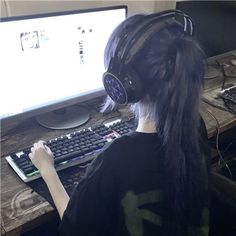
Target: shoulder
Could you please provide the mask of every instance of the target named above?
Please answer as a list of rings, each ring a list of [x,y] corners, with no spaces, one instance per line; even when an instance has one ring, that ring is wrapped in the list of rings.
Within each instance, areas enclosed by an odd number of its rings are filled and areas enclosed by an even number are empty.
[[[127,156],[132,156],[133,154],[137,154],[137,152],[141,151],[151,145],[153,140],[156,140],[156,136],[155,136],[148,134],[140,133],[136,132],[132,132],[132,133],[127,134],[120,137],[114,140],[105,147],[103,151],[100,155],[101,156],[106,159],[114,161],[117,157],[118,159],[122,159]]]
[[[130,153],[135,152],[135,148],[137,141],[139,138],[135,133],[131,133],[127,134],[115,139],[104,146],[102,152],[99,153],[97,157],[93,160],[89,168],[88,167],[89,171],[93,171],[99,168],[100,169],[104,168],[109,169],[116,169],[117,165],[119,165],[124,159],[127,160],[127,159],[130,155]]]
[[[108,165],[110,166],[115,165],[115,161],[121,157],[119,156],[123,156],[127,150],[131,145],[130,146],[131,140],[132,140],[130,136],[126,135],[125,135],[118,138],[117,138],[106,145],[103,149],[103,150],[97,157],[94,161],[95,162],[99,163],[103,162],[104,165]]]
[[[89,177],[93,175],[98,172],[100,172],[105,169],[106,171],[111,170],[116,166],[116,162],[118,161],[120,156],[123,156],[127,146],[129,146],[130,139],[128,135],[124,135],[124,136],[118,138],[106,144],[107,145],[103,147],[103,149],[91,163],[87,169],[85,177]]]
[[[124,147],[128,146],[130,143],[132,139],[130,135],[124,135],[120,137],[115,139],[107,145],[104,149],[102,153],[103,155],[111,152],[115,152],[115,154],[118,150],[118,152],[122,152],[124,149]]]

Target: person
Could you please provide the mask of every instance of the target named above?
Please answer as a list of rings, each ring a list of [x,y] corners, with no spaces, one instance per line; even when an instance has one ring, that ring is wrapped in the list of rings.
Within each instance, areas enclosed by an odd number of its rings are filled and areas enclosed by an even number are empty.
[[[208,235],[209,229],[209,195],[208,172],[206,160],[208,153],[206,143],[206,129],[199,112],[199,106],[205,68],[205,55],[193,37],[186,32],[183,24],[173,19],[155,19],[155,15],[135,15],[128,18],[117,27],[110,37],[105,50],[105,65],[108,70],[104,77],[113,75],[109,70],[116,70],[117,74],[126,78],[132,69],[132,81],[128,86],[140,80],[142,90],[138,99],[127,101],[138,120],[137,129],[133,132],[113,140],[97,157],[88,168],[86,174],[69,198],[59,179],[53,164],[53,155],[49,148],[41,141],[35,144],[31,150],[30,159],[39,170],[50,191],[61,219],[60,231],[61,235],[99,236],[118,235],[142,236],[151,235]],[[122,99],[122,93],[117,92],[117,87],[109,92],[113,99],[117,96]]]
[[[22,51],[26,51],[31,49],[35,49],[39,48],[39,42],[38,31],[31,31],[33,32],[29,32],[21,33],[20,35],[21,41],[21,45]]]

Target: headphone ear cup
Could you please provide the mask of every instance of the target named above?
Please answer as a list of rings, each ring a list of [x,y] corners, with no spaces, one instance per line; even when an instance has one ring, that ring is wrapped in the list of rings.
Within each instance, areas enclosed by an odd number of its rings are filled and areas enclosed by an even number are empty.
[[[115,103],[122,104],[127,104],[128,102],[128,97],[125,88],[122,83],[118,78],[117,76],[109,72],[105,72],[103,76],[103,84],[105,89],[107,93]]]
[[[193,24],[191,18],[184,13],[179,11],[173,10],[155,14],[148,15],[140,18],[143,22],[139,21],[137,25],[133,25],[128,30],[134,27],[130,32],[130,34],[127,34],[127,28],[124,32],[119,39],[120,40],[116,46],[114,54],[110,61],[108,68],[108,71],[104,73],[103,79],[103,83],[106,91],[108,95],[112,98],[112,100],[119,104],[135,103],[142,99],[145,95],[146,91],[150,86],[143,81],[141,79],[137,73],[132,67],[132,61],[151,36],[155,33],[160,31],[164,27],[168,24],[176,24],[176,20],[174,18],[177,16],[181,17],[182,21],[184,21],[184,26],[182,23],[183,31],[191,34],[193,30]],[[188,26],[188,25],[190,26],[190,31]]]
[[[129,69],[122,73],[122,75],[118,76],[115,75],[109,72],[105,72],[103,76],[103,83],[106,91],[113,101],[119,104],[123,104],[132,103],[138,102],[144,95],[144,90],[140,80],[136,72],[130,68]]]
[[[141,81],[141,79],[134,69],[131,68],[133,67],[129,67],[125,74],[126,75],[123,79],[123,83],[126,90],[126,92],[128,96],[128,103],[133,103],[137,102],[143,98],[145,93],[145,91]]]

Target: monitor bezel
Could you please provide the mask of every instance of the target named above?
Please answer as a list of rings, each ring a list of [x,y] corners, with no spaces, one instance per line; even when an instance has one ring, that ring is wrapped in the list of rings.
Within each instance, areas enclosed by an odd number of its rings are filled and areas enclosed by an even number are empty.
[[[104,88],[102,88],[90,94],[86,94],[72,98],[71,98],[67,100],[56,102],[52,104],[46,105],[29,111],[25,111],[14,115],[0,118],[0,121],[3,129],[3,125],[10,125],[10,123],[19,122],[26,119],[45,113],[64,108],[77,104],[78,104],[104,96],[106,93]],[[112,10],[123,9],[125,10],[125,15],[127,18],[128,6],[126,5],[118,5],[116,6],[100,7],[84,9],[71,10],[55,12],[51,12],[38,14],[25,15],[17,16],[6,17],[0,18],[0,22],[6,22],[23,20],[30,19],[35,19],[40,18],[60,16],[77,14],[93,12],[106,11]]]

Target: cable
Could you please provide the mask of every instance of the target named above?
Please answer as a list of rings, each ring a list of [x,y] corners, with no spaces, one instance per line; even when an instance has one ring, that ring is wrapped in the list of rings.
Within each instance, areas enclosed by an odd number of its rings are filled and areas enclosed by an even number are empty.
[[[225,83],[227,78],[225,71],[225,65],[224,64],[220,64],[216,59],[216,61],[221,69],[223,75],[223,79],[221,89],[222,91],[225,87]]]
[[[236,137],[233,138],[233,139],[226,147],[223,151],[225,153],[229,148],[232,144],[236,142]]]
[[[212,117],[213,117],[216,122],[216,128],[217,132],[216,137],[216,147],[219,158],[218,162],[218,166],[220,166],[221,162],[222,161],[226,167],[230,175],[230,178],[233,179],[233,176],[230,169],[228,165],[225,161],[219,149],[219,141],[220,127],[219,123],[216,117],[208,110],[206,110],[211,116]]]
[[[221,99],[223,100],[225,107],[218,105],[215,104],[207,99],[208,98],[203,97],[202,100],[206,103],[212,106],[213,107],[214,107],[221,110],[226,111],[231,113],[236,114],[236,107],[235,109],[229,106],[232,105],[232,106],[236,104],[233,104],[233,102],[227,102],[230,100],[224,99],[222,96]]]
[[[225,109],[227,108],[224,108],[220,106],[213,103],[207,99],[203,97],[202,100],[206,103],[212,106],[213,107],[218,108],[216,109],[220,109],[224,111],[229,111]]]
[[[77,166],[81,169],[85,169],[91,165],[92,160],[86,164],[81,164]]]
[[[236,140],[236,137],[234,140],[227,145],[223,152],[223,153],[227,153],[226,152],[229,148]]]

